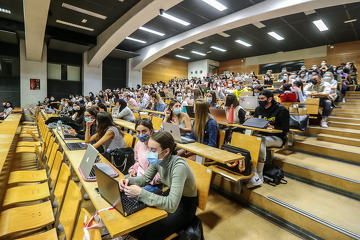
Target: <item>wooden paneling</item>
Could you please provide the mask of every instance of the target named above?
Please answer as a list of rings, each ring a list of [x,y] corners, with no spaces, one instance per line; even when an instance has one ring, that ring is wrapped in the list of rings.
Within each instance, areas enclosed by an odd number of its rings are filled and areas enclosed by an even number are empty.
[[[236,60],[232,60],[221,62],[220,63],[219,70],[219,74],[225,73],[223,72],[226,71],[237,73],[250,73],[250,71],[254,71],[257,74],[259,71],[259,65],[245,65],[245,60],[241,59],[234,59]]]
[[[147,84],[154,83],[160,81],[167,82],[171,79],[175,77],[181,78],[183,77],[187,77],[188,73],[188,63],[183,61],[178,60],[164,57],[161,57],[145,67],[143,70],[143,77],[142,82],[143,84]]]

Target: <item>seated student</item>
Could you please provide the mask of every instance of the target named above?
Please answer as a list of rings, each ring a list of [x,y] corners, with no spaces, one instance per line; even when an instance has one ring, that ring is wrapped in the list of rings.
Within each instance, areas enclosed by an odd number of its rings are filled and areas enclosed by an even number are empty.
[[[233,117],[234,121],[234,123],[239,124],[239,123],[241,124],[245,121],[245,117],[246,113],[244,109],[239,105],[239,102],[235,94],[229,94],[226,96],[225,107],[226,118],[229,122],[229,114],[231,107],[231,105],[233,105],[234,111]]]
[[[91,127],[95,120],[95,119],[86,122],[85,140],[86,144],[95,141],[97,142],[92,145],[96,148],[103,146],[104,150],[105,151],[109,150],[113,150],[117,148],[122,148],[126,147],[123,137],[123,134],[120,129],[113,121],[111,114],[107,112],[101,112],[97,114],[96,119],[97,125],[95,134],[91,135]]]
[[[273,85],[273,81],[271,75],[269,74],[265,74],[263,77],[264,81],[264,85],[267,86],[271,86]]]
[[[49,101],[48,104],[49,109],[50,108],[57,109],[58,107],[58,101],[56,101],[54,96],[51,96]]]
[[[206,94],[205,99],[208,103],[210,108],[218,108],[218,105],[215,91],[209,90]]]
[[[194,176],[186,161],[182,158],[176,155],[174,139],[169,132],[160,131],[152,135],[148,142],[148,147],[150,151],[147,154],[147,158],[150,163],[149,167],[143,175],[120,180],[119,184],[122,192],[123,190],[128,197],[136,198],[143,202],[149,206],[153,206],[168,212],[168,216],[144,227],[130,233],[131,236],[142,240],[162,240],[169,236],[174,232],[178,232],[188,226],[194,218],[198,202],[196,185]],[[153,180],[153,179],[158,172],[163,183],[170,189],[162,195],[157,195],[141,188]]]
[[[3,101],[3,103],[4,111],[0,113],[0,115],[1,119],[5,119],[12,111],[13,110],[13,106],[12,106],[11,102],[7,101]]]
[[[187,113],[182,113],[182,108],[180,102],[176,100],[172,100],[169,104],[165,111],[165,117],[163,121],[179,125],[181,133],[182,132],[191,132],[192,128],[190,118]]]
[[[128,172],[130,177],[134,177],[143,175],[148,168],[150,164],[147,158],[147,154],[150,150],[148,144],[150,138],[154,132],[153,126],[151,120],[147,118],[137,120],[135,127],[137,136],[139,140],[136,144],[134,148],[134,154],[135,164],[129,168]],[[142,188],[147,191],[155,193],[160,193],[162,189],[161,180],[159,174],[156,174],[154,178],[150,183]]]
[[[340,95],[340,91],[337,90],[338,86],[338,82],[334,79],[334,75],[330,72],[325,72],[327,73],[324,73],[323,79],[322,79],[325,84],[329,84],[331,89],[329,96],[329,98],[332,102],[332,107],[336,108],[335,104],[334,103],[338,98]]]
[[[253,90],[253,96],[259,96],[260,92],[262,92],[264,90],[263,86],[259,86],[261,85],[254,87]]]
[[[136,99],[138,108],[141,109],[147,109],[147,108],[149,104],[149,102],[147,98],[145,97],[143,92],[140,92]]]
[[[304,92],[303,83],[301,80],[296,80],[298,81],[294,81],[291,88],[291,91],[297,94],[297,102],[301,102],[302,103],[306,102],[306,96]]]
[[[310,80],[310,83],[305,86],[304,91],[306,95],[310,96],[310,94],[325,94],[329,95],[331,91],[331,87],[329,84],[325,84],[322,80],[320,75],[313,75]],[[322,118],[321,122],[320,123],[321,127],[327,128],[328,126],[327,122],[326,121],[331,112],[331,102],[327,97],[323,97],[321,98],[320,99],[320,107],[323,107]]]
[[[128,93],[126,93],[125,96],[126,100],[124,99],[127,103],[127,105],[131,108],[137,108],[138,106],[136,100]]]
[[[93,106],[97,107],[95,106],[97,106],[99,110],[99,112],[107,112],[107,106],[103,104],[98,104]]]
[[[125,121],[134,122],[136,121],[135,117],[133,113],[130,108],[127,107],[127,103],[122,99],[118,99],[117,101],[116,99],[115,107],[113,110],[113,118],[117,118],[125,120]]]
[[[151,96],[152,105],[151,110],[155,111],[164,112],[164,111],[166,107],[166,106],[162,99],[158,94],[154,93],[152,93]]]
[[[84,117],[85,107],[78,102],[74,102],[72,108],[72,114],[71,118],[73,119],[76,124],[76,125],[81,126],[84,120]]]
[[[79,131],[78,132],[73,129],[70,129],[69,132],[70,135],[77,137],[80,139],[85,140],[85,136],[86,124],[88,121],[95,120],[98,113],[98,110],[95,108],[87,108],[84,113],[84,120],[81,127],[81,130]],[[96,128],[97,124],[93,123],[90,128],[90,134],[93,135],[96,133]]]
[[[266,147],[281,147],[286,141],[286,137],[289,130],[289,123],[290,117],[289,112],[286,108],[275,101],[273,92],[269,90],[263,90],[259,96],[259,106],[255,108],[254,117],[258,118],[260,117],[265,119],[269,121],[267,128],[278,129],[283,131],[280,133],[270,133],[262,132],[260,136],[264,139],[261,144],[258,162],[257,168],[253,167],[253,171],[257,173],[262,181],[263,183],[263,169],[265,164],[266,156]],[[254,187],[250,181],[247,186],[249,188]],[[246,119],[250,118],[252,116],[247,116]]]
[[[85,105],[86,108],[90,108],[93,104],[89,96],[86,96],[84,101]]]

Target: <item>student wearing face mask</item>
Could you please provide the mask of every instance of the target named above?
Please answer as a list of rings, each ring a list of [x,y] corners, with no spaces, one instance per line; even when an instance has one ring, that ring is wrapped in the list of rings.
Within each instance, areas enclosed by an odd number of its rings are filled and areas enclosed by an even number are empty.
[[[194,218],[198,202],[197,193],[194,175],[188,165],[186,160],[176,155],[175,144],[174,140],[171,134],[167,132],[162,131],[152,134],[148,142],[149,151],[146,157],[151,164],[143,175],[120,180],[120,190],[124,192],[128,197],[137,198],[149,206],[153,206],[168,212],[168,216],[162,219],[130,233],[131,236],[142,240],[152,240],[165,239],[173,233],[179,231],[189,225]],[[158,195],[145,190],[142,187],[151,182],[158,172],[162,181],[170,189],[161,195]]]
[[[252,169],[255,173],[256,171],[263,182],[263,169],[265,164],[266,156],[266,147],[280,147],[285,143],[287,138],[287,134],[289,130],[289,122],[290,118],[289,111],[282,105],[275,101],[273,92],[269,90],[263,90],[260,94],[258,99],[259,101],[259,106],[255,110],[254,117],[259,118],[263,118],[269,121],[267,128],[283,130],[281,133],[270,133],[262,132],[261,134],[262,140],[257,167]],[[247,186],[249,188],[254,187],[250,181]],[[250,118],[252,116],[246,116],[246,119]]]
[[[237,124],[241,123],[240,124],[244,123],[245,119],[246,112],[245,111],[239,104],[238,98],[237,98],[235,94],[228,94],[226,97],[225,105],[225,109],[226,119],[229,120],[229,117],[231,106],[233,106],[234,112],[233,110],[233,115],[234,123]]]
[[[282,81],[283,79],[283,75],[286,74],[287,74],[287,68],[285,67],[283,67],[281,71],[278,75],[278,81]]]
[[[180,131],[184,133],[186,132],[188,133],[192,131],[192,128],[190,118],[187,113],[182,113],[182,108],[180,102],[176,100],[172,100],[169,104],[165,111],[165,117],[163,121],[166,122],[175,124],[179,125],[180,129]]]
[[[55,97],[53,96],[51,96],[48,103],[48,107],[54,109],[58,109],[58,104],[59,102],[55,100]]]
[[[72,114],[71,118],[73,119],[76,124],[76,125],[81,126],[84,120],[84,117],[85,107],[78,102],[74,102],[72,108]]]
[[[127,103],[122,99],[118,99],[117,101],[116,99],[115,107],[113,110],[113,118],[123,119],[123,120],[131,122],[135,122],[136,121],[135,117],[133,113],[129,107],[127,107]]]
[[[299,75],[298,80],[299,80],[303,82],[307,82],[308,80],[308,75],[306,70],[303,70],[303,67],[298,73],[298,77]]]
[[[13,108],[12,104],[10,103],[12,102],[7,101],[3,101],[3,103],[4,111],[0,113],[0,119],[3,120],[12,112]]]
[[[265,74],[263,78],[264,80],[264,85],[271,86],[273,85],[273,81],[271,75],[269,74]]]
[[[210,108],[218,108],[218,105],[215,91],[214,91],[211,90],[206,93],[205,98],[206,102],[208,103]]]
[[[298,81],[294,81],[291,88],[291,91],[297,94],[297,101],[302,103],[306,102],[306,96],[304,92],[303,83],[301,80],[296,80]]]
[[[135,177],[143,175],[146,171],[150,165],[150,164],[147,158],[147,154],[149,151],[148,143],[150,138],[154,132],[153,126],[151,120],[147,118],[139,119],[136,123],[135,127],[138,140],[134,148],[134,158],[135,162],[134,165],[129,168],[128,172],[130,177]],[[161,180],[159,174],[156,174],[149,184],[142,188],[145,190],[156,194],[161,192],[162,188]]]
[[[256,86],[253,90],[253,96],[257,96],[258,97],[260,93],[261,92],[265,89],[261,86]]]
[[[78,132],[73,129],[70,129],[69,132],[72,136],[75,136],[79,138],[80,139],[85,140],[85,134],[86,124],[88,121],[95,120],[98,113],[98,111],[94,108],[89,108],[85,110],[84,115],[84,120],[81,126],[81,130],[79,131]],[[91,125],[90,130],[91,135],[95,134],[96,132],[96,128],[97,124],[95,123]]]

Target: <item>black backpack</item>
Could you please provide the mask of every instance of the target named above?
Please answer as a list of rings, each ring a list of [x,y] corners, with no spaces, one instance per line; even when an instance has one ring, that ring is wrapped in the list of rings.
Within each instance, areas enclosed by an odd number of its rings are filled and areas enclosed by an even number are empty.
[[[269,168],[265,168],[263,173],[264,181],[269,184],[273,186],[275,186],[281,184],[285,184],[288,182],[284,179],[285,175],[284,172],[280,167],[267,167]]]
[[[128,169],[135,163],[134,156],[134,152],[132,148],[131,147],[128,147],[124,148],[117,148],[113,150],[104,153],[104,155],[108,161],[109,161],[121,172],[125,175],[128,174]]]
[[[251,174],[251,155],[249,151],[242,148],[237,147],[229,145],[222,145],[221,149],[237,154],[239,153],[245,157],[245,159],[240,162],[241,161],[239,161],[232,163],[227,164],[217,163],[217,165],[234,172],[236,173],[240,173],[242,175],[247,176]]]

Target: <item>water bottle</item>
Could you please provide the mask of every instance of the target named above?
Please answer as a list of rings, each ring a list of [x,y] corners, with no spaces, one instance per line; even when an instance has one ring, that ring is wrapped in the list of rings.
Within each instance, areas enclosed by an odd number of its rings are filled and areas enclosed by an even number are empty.
[[[61,130],[62,122],[63,121],[59,120],[58,119],[57,126],[58,131],[60,131]]]

